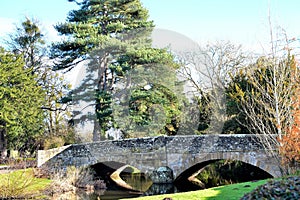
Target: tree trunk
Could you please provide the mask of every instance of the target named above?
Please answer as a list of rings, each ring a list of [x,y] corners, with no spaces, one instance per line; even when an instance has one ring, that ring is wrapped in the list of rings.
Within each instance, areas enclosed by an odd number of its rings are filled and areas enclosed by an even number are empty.
[[[100,141],[101,128],[98,121],[97,117],[95,116],[94,120],[93,121],[94,125],[93,123],[93,139],[94,143],[96,141]]]
[[[1,121],[0,122],[0,148],[1,158],[3,159],[7,157],[7,142],[6,135],[5,122]]]

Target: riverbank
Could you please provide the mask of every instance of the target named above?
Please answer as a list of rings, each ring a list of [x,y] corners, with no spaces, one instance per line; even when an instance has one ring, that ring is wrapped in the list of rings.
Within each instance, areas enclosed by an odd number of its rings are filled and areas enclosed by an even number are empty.
[[[252,191],[261,195],[261,191],[268,196],[270,194],[281,197],[282,193],[286,196],[286,191],[290,191],[288,198],[283,198],[284,199],[298,199],[300,189],[299,185],[300,181],[300,177],[296,175],[289,177],[247,182],[216,187],[203,190],[170,194],[157,195],[132,198],[127,198],[139,194],[133,194],[124,198],[123,194],[116,199],[131,200],[162,200],[166,199],[179,200],[221,200],[225,199],[232,200],[238,200],[246,194]],[[0,174],[0,198],[23,198],[46,199],[91,199],[91,197],[95,198],[95,195],[101,198],[107,191],[103,189],[102,193],[96,193],[100,191],[94,191],[95,193],[91,193],[88,191],[79,192],[69,191],[72,193],[60,193],[67,198],[56,198],[56,193],[49,195],[45,190],[53,182],[49,179],[41,178],[36,178],[34,175],[34,169],[28,169],[24,170],[18,170],[8,173]],[[114,196],[117,197],[115,191],[109,195],[109,199]],[[290,198],[290,196],[295,197],[296,194],[297,198]]]
[[[267,180],[263,180],[255,182],[248,182],[217,187],[208,189],[172,194],[156,195],[152,196],[148,196],[136,198],[129,198],[136,200],[161,200],[165,198],[172,198],[172,200],[185,200],[183,199],[192,200],[207,199],[212,200],[235,199],[239,199],[246,193],[250,192],[258,186],[263,184],[267,182]],[[22,196],[35,196],[40,195],[46,187],[50,185],[51,180],[42,178],[33,178],[33,169],[27,169],[26,171],[22,170],[18,170],[14,172],[0,175],[0,183],[1,189],[8,186],[1,185],[7,182],[3,180],[9,180],[16,184],[13,184],[15,188],[10,188],[12,190],[22,190]],[[9,193],[9,188],[7,188],[6,194],[3,196],[3,193],[1,196],[3,197],[20,196],[20,194]],[[28,180],[28,177],[32,177],[32,178],[29,184],[26,184]]]

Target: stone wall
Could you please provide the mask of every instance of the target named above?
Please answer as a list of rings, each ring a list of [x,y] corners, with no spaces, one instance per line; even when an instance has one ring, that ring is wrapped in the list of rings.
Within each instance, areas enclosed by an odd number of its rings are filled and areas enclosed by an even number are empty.
[[[60,153],[64,150],[68,148],[70,145],[66,146],[60,147],[59,148],[55,148],[47,150],[38,150],[37,161],[37,167],[40,167],[41,166],[49,160],[53,158],[55,156]]]

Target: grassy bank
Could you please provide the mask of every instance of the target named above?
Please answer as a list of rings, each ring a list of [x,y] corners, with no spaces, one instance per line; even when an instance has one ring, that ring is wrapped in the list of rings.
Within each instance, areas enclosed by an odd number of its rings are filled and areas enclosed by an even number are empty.
[[[33,169],[29,168],[30,169],[13,171],[8,173],[0,174],[0,198],[14,197],[15,198],[20,197],[25,197],[40,196],[42,191],[51,183],[51,180],[43,178],[35,178]]]
[[[174,200],[200,200],[198,199],[205,200],[237,200],[241,198],[244,194],[249,192],[256,188],[258,186],[266,183],[268,181],[266,180],[260,180],[262,181],[252,182],[248,182],[217,187],[216,187],[208,189],[182,193],[170,194],[159,195],[136,198],[132,199],[139,200],[162,200],[167,197],[171,198]]]

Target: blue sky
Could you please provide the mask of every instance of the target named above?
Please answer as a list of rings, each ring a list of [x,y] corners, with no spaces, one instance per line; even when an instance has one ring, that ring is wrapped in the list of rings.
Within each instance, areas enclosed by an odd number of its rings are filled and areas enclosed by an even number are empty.
[[[199,43],[204,44],[218,40],[229,40],[235,43],[259,48],[260,44],[264,44],[269,40],[268,33],[268,8],[271,7],[272,24],[280,26],[285,29],[290,37],[296,37],[300,36],[300,23],[299,25],[300,14],[299,10],[300,6],[300,0],[141,0],[143,4],[149,11],[150,17],[155,23],[158,28],[167,29],[181,33]],[[5,0],[0,3],[0,37],[4,37],[7,33],[12,31],[15,23],[19,23],[23,20],[25,16],[38,19],[42,25],[44,31],[47,33],[49,40],[53,40],[56,33],[52,26],[58,22],[63,22],[66,18],[69,11],[78,7],[74,3],[70,3],[66,0]]]

